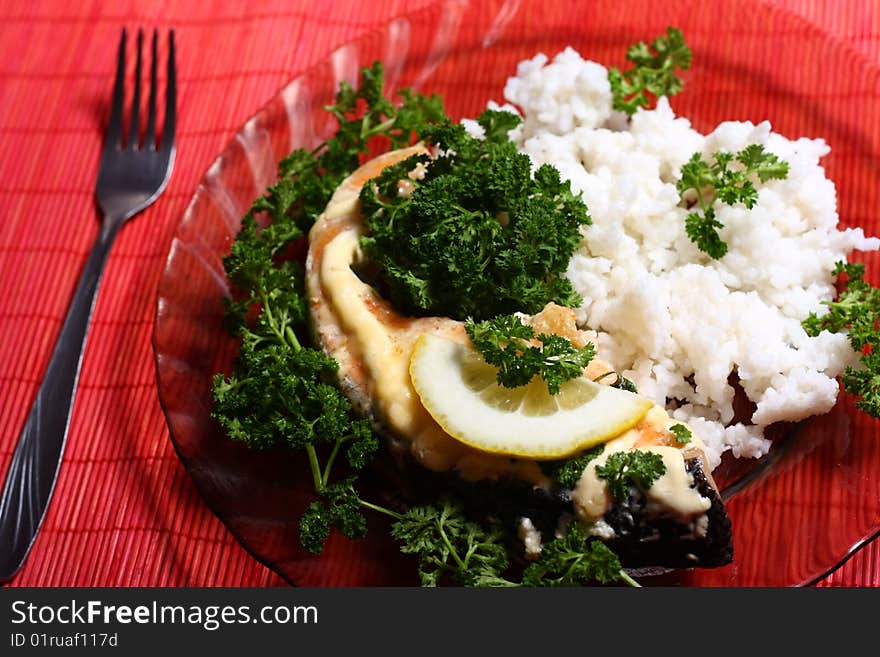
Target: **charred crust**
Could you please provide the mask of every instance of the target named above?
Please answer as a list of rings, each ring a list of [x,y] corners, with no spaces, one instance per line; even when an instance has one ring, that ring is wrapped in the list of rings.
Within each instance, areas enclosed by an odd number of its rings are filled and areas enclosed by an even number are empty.
[[[718,567],[731,563],[733,556],[732,534],[729,517],[717,490],[704,470],[702,457],[686,460],[687,470],[693,478],[695,489],[712,503],[705,515],[707,521],[703,530],[699,530],[697,522],[683,522],[671,517],[661,517],[647,514],[647,504],[644,494],[632,488],[627,500],[616,504],[602,518],[615,532],[615,537],[606,543],[616,551],[625,567],[710,568]]]
[[[731,524],[722,500],[710,476],[705,472],[701,455],[686,459],[687,470],[692,475],[695,489],[712,503],[706,514],[705,531],[699,530],[696,521],[683,522],[673,517],[664,517],[648,513],[646,497],[639,491],[632,488],[626,500],[615,503],[602,519],[616,532],[614,538],[602,540],[617,553],[625,568],[671,568],[680,569],[720,567],[731,562],[733,557]],[[408,455],[382,467],[384,476],[393,478],[394,499],[386,500],[398,508],[434,503],[439,498],[449,494],[462,501],[467,513],[475,518],[490,518],[500,521],[514,538],[521,517],[528,517],[546,542],[553,540],[562,522],[574,515],[569,492],[542,488],[514,479],[466,481],[451,473],[440,473],[427,470]]]

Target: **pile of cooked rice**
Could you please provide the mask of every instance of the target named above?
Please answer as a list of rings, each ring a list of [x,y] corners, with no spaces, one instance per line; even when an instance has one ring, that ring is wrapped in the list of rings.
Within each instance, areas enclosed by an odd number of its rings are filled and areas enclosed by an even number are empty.
[[[586,201],[594,224],[583,229],[584,240],[566,272],[584,301],[578,311],[581,324],[597,331],[597,347],[602,358],[635,382],[640,392],[667,406],[675,418],[689,423],[707,444],[707,455],[714,469],[727,449],[739,457],[759,457],[769,450],[765,428],[778,421],[793,421],[829,411],[838,397],[838,374],[858,360],[844,335],[824,333],[809,338],[800,322],[836,294],[831,269],[852,250],[877,250],[880,240],[866,237],[861,229],[838,230],[835,189],[819,161],[830,149],[822,139],[789,139],[771,131],[770,123],[724,122],[707,136],[695,131],[686,118],[676,117],[667,99],[661,97],[655,110],[637,112],[628,122],[626,114],[614,111],[606,69],[568,48],[550,61],[542,54],[521,63],[504,88],[505,108],[521,113],[525,121],[510,135],[535,164],[552,163]],[[717,219],[725,225],[720,236],[730,245],[727,255],[716,261],[701,253],[685,234],[686,209],[675,186],[681,167],[694,153],[735,152],[750,144],[760,144],[790,164],[788,178],[759,185],[758,203],[752,208],[717,204]],[[749,422],[734,422],[732,373],[757,408]]]

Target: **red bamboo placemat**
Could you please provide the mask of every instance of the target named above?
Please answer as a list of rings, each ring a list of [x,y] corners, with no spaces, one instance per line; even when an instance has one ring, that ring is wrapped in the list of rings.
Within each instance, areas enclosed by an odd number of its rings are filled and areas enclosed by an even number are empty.
[[[156,288],[175,227],[203,173],[243,122],[288,80],[338,46],[397,15],[425,6],[429,0],[378,0],[369,3],[263,0],[232,4],[217,1],[65,2],[54,0],[18,1],[0,5],[0,209],[0,401],[0,471],[4,472],[46,363],[75,282],[99,226],[91,195],[115,62],[114,55],[121,27],[174,27],[177,33],[180,118],[178,160],[168,189],[156,204],[124,229],[114,248],[94,316],[64,463],[54,499],[28,562],[12,585],[21,586],[259,586],[283,584],[281,579],[250,557],[204,504],[173,451],[157,395],[151,338],[155,313]],[[880,62],[880,3],[855,0],[771,0],[813,22],[875,62]],[[880,585],[880,541],[863,549],[820,584],[838,586]]]

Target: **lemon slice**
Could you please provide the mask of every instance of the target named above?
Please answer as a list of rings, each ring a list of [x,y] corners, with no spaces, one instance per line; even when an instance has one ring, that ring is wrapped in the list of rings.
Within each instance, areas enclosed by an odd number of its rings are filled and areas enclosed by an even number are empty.
[[[556,396],[549,395],[545,382],[537,377],[528,385],[516,388],[506,388],[496,383],[496,369],[486,363],[472,347],[436,335],[422,334],[417,341],[410,362],[410,373],[414,387],[425,409],[450,436],[482,451],[541,460],[562,458],[621,434],[639,422],[653,405],[651,401],[633,393],[597,383],[585,377],[565,382]]]

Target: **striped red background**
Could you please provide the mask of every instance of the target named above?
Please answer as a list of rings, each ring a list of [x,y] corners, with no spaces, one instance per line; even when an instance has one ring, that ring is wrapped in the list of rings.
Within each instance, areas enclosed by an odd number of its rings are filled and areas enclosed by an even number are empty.
[[[172,233],[201,176],[246,118],[266,102],[284,82],[337,47],[394,16],[427,5],[429,0],[320,1],[254,0],[237,2],[167,0],[115,1],[5,0],[0,6],[0,308],[0,472],[4,472],[49,355],[77,277],[98,229],[92,194],[101,136],[97,127],[105,120],[120,27],[174,26],[178,34],[180,118],[178,161],[169,188],[157,203],[123,231],[114,249],[93,320],[66,456],[53,503],[27,564],[13,586],[281,586],[282,580],[248,556],[203,503],[173,451],[157,396],[152,341],[156,288]],[[880,64],[880,1],[766,0],[803,16]],[[863,549],[820,584],[834,586],[880,585],[880,542]]]

